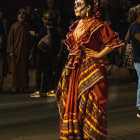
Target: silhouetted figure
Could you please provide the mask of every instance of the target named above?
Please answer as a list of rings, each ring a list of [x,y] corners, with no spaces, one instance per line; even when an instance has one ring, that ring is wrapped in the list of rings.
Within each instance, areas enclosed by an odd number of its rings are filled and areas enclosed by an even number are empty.
[[[27,5],[25,9],[27,14],[26,18],[26,22],[31,26],[33,32],[34,31],[37,33],[35,34],[39,34],[39,32],[41,28],[41,27],[43,24],[41,18],[41,13],[39,9],[37,8],[32,8],[31,6]],[[37,55],[34,51],[32,58],[32,60],[30,62],[30,66],[31,68],[35,68],[36,66],[36,55]],[[38,40],[35,39],[37,38],[33,38],[33,47],[36,48],[37,48]]]
[[[4,78],[7,74],[8,68],[7,64],[6,45],[8,30],[7,20],[3,17],[3,12],[4,11],[0,10],[0,93],[2,92],[2,88],[4,80]]]

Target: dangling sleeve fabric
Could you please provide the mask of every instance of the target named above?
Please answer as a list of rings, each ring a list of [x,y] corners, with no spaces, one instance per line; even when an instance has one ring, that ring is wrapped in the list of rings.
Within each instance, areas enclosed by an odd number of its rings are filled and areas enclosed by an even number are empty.
[[[101,27],[98,31],[98,36],[101,41],[102,42],[104,47],[106,47],[115,48],[120,47],[124,45],[124,42],[123,41],[119,39],[119,34],[113,31],[108,25],[104,24],[105,25]]]

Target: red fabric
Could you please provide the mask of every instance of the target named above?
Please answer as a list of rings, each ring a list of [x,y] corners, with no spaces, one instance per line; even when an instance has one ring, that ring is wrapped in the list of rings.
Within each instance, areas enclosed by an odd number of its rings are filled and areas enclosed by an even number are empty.
[[[80,58],[82,58],[83,57],[85,48],[89,48],[99,52],[100,51],[105,47],[109,47],[114,48],[120,47],[124,45],[124,41],[123,43],[122,40],[119,39],[119,37],[118,33],[114,32],[108,25],[95,18],[95,16],[94,16],[90,18],[82,21],[85,25],[85,32],[76,40],[74,33],[74,32],[76,28],[80,22],[78,21],[74,22],[74,24],[70,27],[70,31],[67,35],[67,37],[65,41],[63,42],[66,44],[70,54],[71,58],[70,60],[71,62],[67,64],[67,68],[72,69],[76,68],[75,67],[75,64],[80,63]],[[108,67],[109,63],[106,58],[101,58],[99,59],[100,63],[102,60],[102,64],[100,65],[105,65],[105,67]],[[78,57],[78,62],[77,59],[77,55]]]
[[[80,132],[83,131],[85,136],[92,139],[100,139],[105,140],[107,132],[106,126],[106,113],[105,108],[108,95],[108,91],[106,81],[106,77],[104,72],[105,68],[108,64],[107,58],[96,59],[92,57],[92,59],[86,58],[85,53],[85,48],[89,48],[99,52],[105,47],[111,47],[113,48],[120,47],[123,45],[122,41],[118,39],[118,34],[111,30],[109,26],[96,19],[94,15],[93,17],[83,20],[77,21],[70,27],[70,31],[67,36],[67,38],[64,42],[67,46],[69,53],[70,58],[68,63],[65,67],[71,71],[68,83],[68,91],[65,92],[67,98],[64,98],[63,94],[61,97],[62,92],[61,87],[62,83],[60,83],[58,100],[59,104],[60,113],[62,117],[61,132],[61,137],[65,139],[75,139],[81,137],[82,140],[84,138],[80,134]],[[80,76],[81,72],[86,73],[84,78],[80,81]],[[78,94],[78,89],[80,86],[81,81],[81,86],[84,91],[82,89]],[[82,63],[83,65],[86,61],[86,66],[84,64],[82,69]],[[95,65],[95,69],[91,68]],[[62,81],[63,77],[62,77],[60,82]],[[78,119],[78,122],[74,121]],[[77,30],[80,28],[82,30]],[[66,103],[65,105],[63,101]],[[82,96],[77,95],[79,94]]]

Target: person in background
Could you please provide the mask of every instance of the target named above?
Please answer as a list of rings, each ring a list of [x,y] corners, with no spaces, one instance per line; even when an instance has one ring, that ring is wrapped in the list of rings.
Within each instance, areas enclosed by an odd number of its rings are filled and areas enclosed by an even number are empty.
[[[3,82],[4,82],[4,78],[7,74],[8,70],[7,62],[6,43],[7,41],[8,27],[7,21],[4,17],[3,12],[0,8],[0,93],[2,92]]]
[[[137,75],[136,71],[134,67],[134,61],[132,49],[132,44],[130,36],[130,31],[128,30],[126,35],[125,38],[126,44],[124,54],[123,62],[123,66],[128,68],[130,74],[131,80],[131,82],[137,82],[138,78],[137,80]],[[131,19],[134,17],[135,13],[135,7],[133,7],[129,9],[128,17],[128,21],[130,24],[135,21],[133,20],[135,19]]]
[[[52,11],[48,10],[49,11],[45,11],[43,14],[42,20],[44,24],[41,29],[38,35],[33,32],[31,34],[39,40],[38,47],[37,55],[36,70],[36,91],[29,96],[32,97],[40,97],[41,95],[41,93],[50,91],[50,90],[54,89],[55,84],[55,80],[56,78],[53,74],[53,73],[55,70],[57,58],[58,50],[59,52],[60,43],[60,39],[58,31],[56,30],[55,21],[55,13],[51,10]]]
[[[134,66],[136,70],[138,77],[138,81],[137,96],[137,101],[136,105],[138,109],[137,117],[140,118],[140,3],[139,5],[135,6],[132,12],[132,14],[129,14],[129,19],[131,19],[132,23],[129,28],[128,31],[127,38],[130,38],[131,39],[132,49],[134,60]]]
[[[42,22],[41,17],[41,13],[39,9],[38,8],[34,8],[29,5],[28,4],[25,8],[27,14],[26,18],[26,22],[31,26],[32,30],[33,31],[37,34],[39,34],[39,32],[41,28],[43,23]],[[35,69],[36,65],[36,58],[37,54],[35,52],[37,51],[34,51],[33,56],[32,54],[32,58],[30,62],[30,68],[31,68]],[[37,39],[33,37],[32,39],[33,41],[33,48],[37,48],[38,40],[35,40]]]
[[[46,0],[46,3],[48,7],[48,10],[52,11],[51,10],[55,13],[55,17],[56,15],[55,19],[56,18],[55,23],[55,24],[60,25],[61,19],[61,15],[59,11],[56,7],[55,2],[57,1],[53,0]]]
[[[10,65],[12,73],[12,92],[14,93],[27,91],[27,90],[29,87],[28,69],[29,63],[30,58],[31,59],[32,41],[31,36],[29,32],[31,29],[29,25],[25,22],[26,18],[26,13],[25,9],[21,8],[23,9],[19,9],[17,16],[18,21],[11,26],[8,38],[7,51],[10,61]]]
[[[107,119],[106,106],[108,95],[108,88],[107,83],[106,72],[110,67],[109,63],[106,56],[110,52],[116,48],[124,46],[124,42],[119,39],[119,35],[110,28],[108,24],[106,24],[100,20],[100,18],[96,16],[93,10],[94,8],[94,0],[75,0],[75,8],[74,6],[75,15],[81,18],[72,24],[64,42],[69,52],[69,59],[63,71],[60,79],[56,93],[56,97],[59,109],[60,117],[60,140],[77,140],[75,139],[84,140],[107,140]]]
[[[26,17],[26,21],[32,28],[33,26],[33,19],[34,17],[32,8],[31,8],[28,4],[25,8],[27,16]]]

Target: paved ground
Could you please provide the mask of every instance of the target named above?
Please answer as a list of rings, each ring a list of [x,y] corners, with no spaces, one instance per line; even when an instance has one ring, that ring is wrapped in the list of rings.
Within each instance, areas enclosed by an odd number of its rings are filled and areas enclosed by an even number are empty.
[[[29,94],[16,94],[14,95],[10,93],[6,92],[6,93],[0,95],[0,140],[59,140],[59,130],[58,132],[59,124],[59,116],[58,111],[57,104],[54,97],[44,97],[35,99],[29,98]],[[136,118],[136,113],[137,111],[135,107],[136,97],[136,92],[137,84],[131,83],[130,78],[126,69],[118,69],[112,71],[108,78],[109,88],[108,111],[108,140],[140,140],[140,120]],[[34,71],[30,71],[30,81],[31,91],[34,87]],[[4,87],[5,91],[9,91],[10,87],[10,76],[8,76],[5,82]]]

